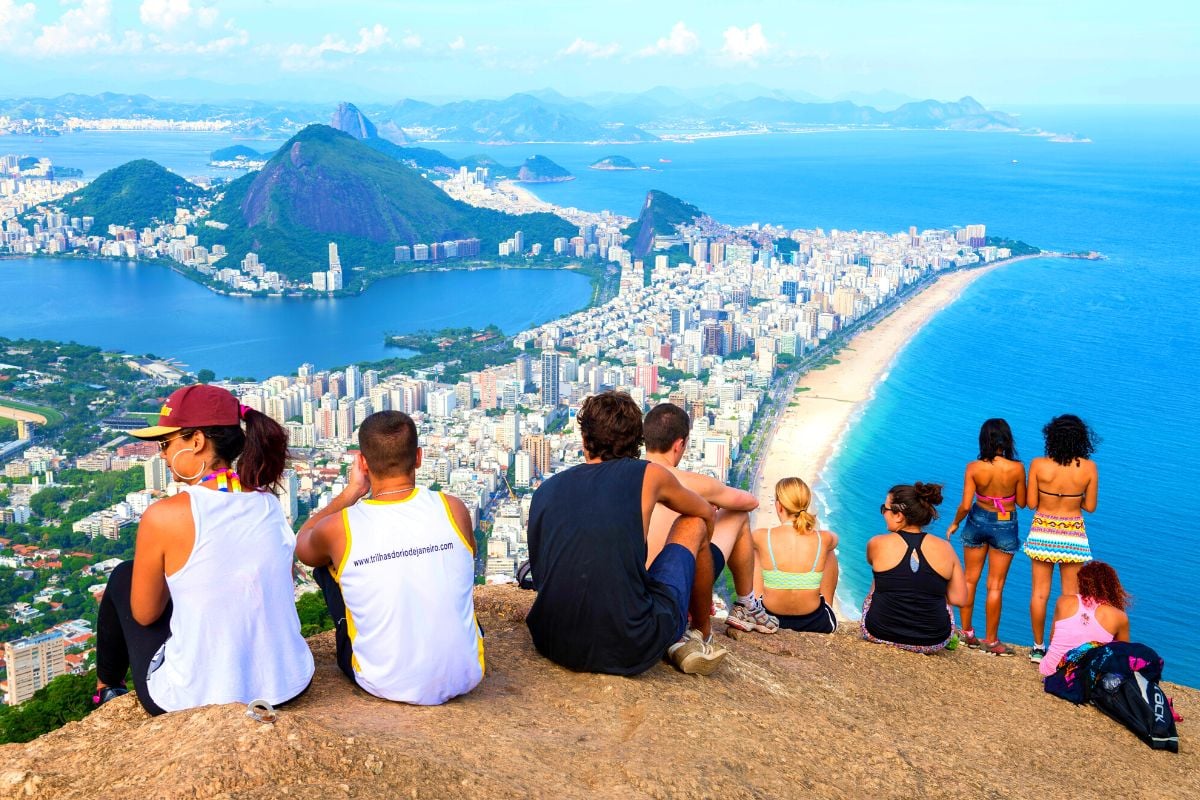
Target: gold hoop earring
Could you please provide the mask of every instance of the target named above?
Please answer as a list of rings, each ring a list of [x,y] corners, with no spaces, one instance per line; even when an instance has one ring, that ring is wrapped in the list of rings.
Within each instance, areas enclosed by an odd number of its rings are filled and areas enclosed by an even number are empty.
[[[184,448],[176,452],[172,457],[169,465],[172,472],[182,481],[186,483],[199,478],[204,474],[207,468],[207,461],[202,461],[200,470],[192,476],[184,476],[177,470],[174,463],[176,458],[184,452],[194,452],[194,448]]]

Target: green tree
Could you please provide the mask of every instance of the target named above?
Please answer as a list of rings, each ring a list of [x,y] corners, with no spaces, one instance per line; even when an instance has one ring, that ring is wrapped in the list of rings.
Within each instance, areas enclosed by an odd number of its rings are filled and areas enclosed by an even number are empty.
[[[301,596],[296,602],[296,606],[301,625],[301,634],[306,638],[334,628],[334,622],[328,611],[324,598],[320,592],[310,592]]]
[[[206,384],[210,383],[215,380],[216,376],[215,372],[210,369],[201,369],[196,373],[196,378],[199,383]]]
[[[0,706],[0,743],[23,743],[56,729],[69,722],[81,719],[92,711],[92,698],[96,683],[95,672],[90,672],[84,675],[63,675],[56,678],[27,701],[19,706]]]

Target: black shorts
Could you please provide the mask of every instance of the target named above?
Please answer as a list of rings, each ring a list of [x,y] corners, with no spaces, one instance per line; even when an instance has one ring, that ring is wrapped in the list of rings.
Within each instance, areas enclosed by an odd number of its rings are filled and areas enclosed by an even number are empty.
[[[832,608],[825,601],[822,596],[819,607],[808,614],[798,615],[790,615],[778,614],[767,608],[767,612],[777,617],[781,628],[795,631],[830,634],[834,633],[837,629],[837,620]]]

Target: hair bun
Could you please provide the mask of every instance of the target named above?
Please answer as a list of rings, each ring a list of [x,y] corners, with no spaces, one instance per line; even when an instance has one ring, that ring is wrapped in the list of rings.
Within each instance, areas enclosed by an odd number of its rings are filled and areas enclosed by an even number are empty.
[[[942,484],[915,482],[914,488],[918,497],[923,501],[933,506],[939,505],[943,501]]]

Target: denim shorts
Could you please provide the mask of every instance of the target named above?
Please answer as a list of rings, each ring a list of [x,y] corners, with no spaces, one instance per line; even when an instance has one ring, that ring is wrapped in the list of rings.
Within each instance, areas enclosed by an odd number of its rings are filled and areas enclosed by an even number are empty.
[[[974,504],[962,526],[960,535],[964,547],[977,547],[990,546],[1008,554],[1015,554],[1020,547],[1017,513],[1015,509],[1009,514],[1009,520],[998,520],[999,512],[984,509]]]

